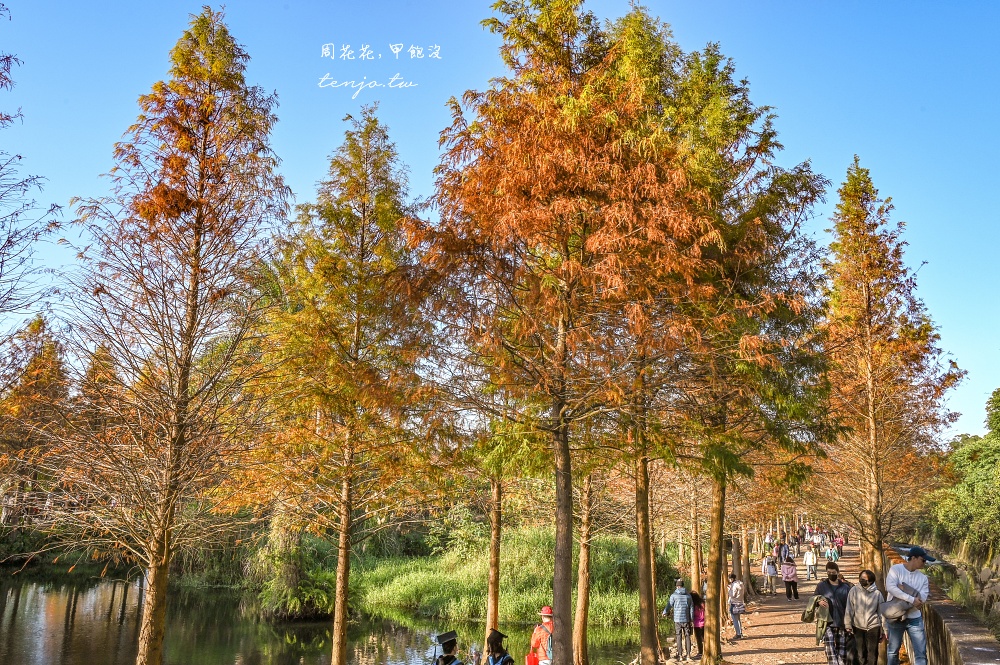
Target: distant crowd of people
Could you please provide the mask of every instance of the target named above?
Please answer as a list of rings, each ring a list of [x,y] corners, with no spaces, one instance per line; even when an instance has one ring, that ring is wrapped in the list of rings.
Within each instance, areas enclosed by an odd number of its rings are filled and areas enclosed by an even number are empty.
[[[802,556],[803,564],[806,568],[806,582],[818,578],[817,566],[820,554],[828,561],[836,562],[841,558],[848,536],[846,531],[838,532],[831,530],[814,529],[811,525],[802,525],[790,539],[783,531],[777,539],[771,531],[767,533],[764,540],[768,553],[762,558],[761,571],[764,584],[761,592],[776,595],[779,576],[784,584],[787,600],[798,599],[798,571],[794,556]]]
[[[877,665],[879,640],[887,641],[887,665],[899,665],[899,654],[904,632],[909,635],[911,647],[910,662],[914,665],[926,665],[926,637],[921,610],[930,590],[927,576],[917,571],[935,559],[920,547],[911,548],[906,562],[891,567],[885,581],[885,594],[878,588],[875,572],[862,570],[855,586],[840,571],[839,561],[850,538],[847,530],[820,529],[804,524],[793,535],[768,533],[764,539],[766,554],[761,558],[762,594],[777,595],[779,576],[788,602],[799,599],[799,577],[796,557],[800,556],[806,569],[806,581],[819,580],[802,619],[817,622],[817,644],[823,643],[828,665]],[[685,591],[683,580],[677,580],[663,613],[672,615],[675,628],[674,661],[691,661],[702,656],[707,589],[703,586],[701,593]],[[731,574],[725,592],[735,639],[744,639],[742,616],[746,613],[746,590],[744,581]],[[820,580],[818,570],[820,555],[825,559],[825,578]]]
[[[780,575],[788,602],[799,598],[798,573],[795,557],[801,555],[807,572],[806,582],[818,578],[817,569],[820,552],[826,560],[824,579],[819,580],[802,616],[802,620],[817,623],[817,644],[823,643],[828,665],[877,665],[879,641],[887,640],[887,665],[899,665],[899,655],[904,633],[910,637],[910,662],[914,665],[927,665],[926,650],[927,641],[921,609],[929,594],[928,578],[920,570],[935,559],[920,547],[910,548],[906,562],[891,566],[885,581],[885,595],[878,587],[875,573],[870,570],[861,570],[857,585],[850,583],[841,572],[839,562],[849,534],[802,525],[790,538],[783,532],[777,537],[770,531],[765,537],[766,553],[762,558],[761,571],[763,579],[761,593],[777,595],[777,580]],[[674,589],[663,610],[663,616],[672,616],[676,639],[673,654],[675,662],[691,662],[702,657],[704,645],[707,580],[700,592],[687,590],[683,579],[676,579]],[[552,658],[552,607],[544,606],[539,613],[541,620],[532,633],[526,665],[550,665]],[[727,603],[736,639],[744,639],[742,617],[746,612],[746,590],[744,581],[731,574],[725,590]],[[485,654],[473,653],[470,665],[513,665],[514,659],[503,646],[504,634],[493,628],[487,637]],[[450,631],[436,638],[444,653],[436,659],[436,665],[465,665],[456,657],[457,635]]]

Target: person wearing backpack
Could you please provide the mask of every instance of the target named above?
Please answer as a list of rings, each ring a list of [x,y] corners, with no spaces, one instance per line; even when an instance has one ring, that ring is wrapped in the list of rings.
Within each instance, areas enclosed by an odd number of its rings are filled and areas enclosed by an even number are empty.
[[[530,645],[531,652],[537,656],[539,665],[550,665],[552,658],[552,646],[553,642],[552,637],[553,623],[551,606],[544,606],[539,613],[542,619],[541,623],[537,625],[532,634]]]
[[[905,563],[896,564],[891,567],[886,578],[887,601],[902,600],[910,606],[900,621],[887,621],[887,665],[898,665],[900,647],[905,632],[909,637],[911,645],[906,648],[913,665],[927,665],[927,638],[922,611],[923,606],[929,596],[929,582],[927,577],[921,570],[928,563],[937,560],[921,547],[915,546],[909,550],[909,555]]]
[[[746,611],[745,598],[745,590],[742,581],[736,578],[735,574],[729,574],[729,580],[730,580],[727,592],[727,597],[729,609],[735,632],[735,639],[743,639],[743,632],[740,617]]]
[[[513,657],[509,654],[503,646],[502,641],[508,636],[492,628],[486,640],[486,648],[485,659],[481,665],[513,665],[514,661]]]

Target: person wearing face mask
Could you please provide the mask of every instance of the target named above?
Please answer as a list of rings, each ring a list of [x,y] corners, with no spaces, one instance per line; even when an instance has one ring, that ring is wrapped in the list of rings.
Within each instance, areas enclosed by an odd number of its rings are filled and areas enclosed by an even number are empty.
[[[821,581],[816,587],[815,594],[821,597],[818,604],[828,609],[830,618],[823,639],[828,665],[846,665],[848,656],[847,635],[844,622],[848,597],[851,585],[840,576],[839,567],[836,562],[830,561],[826,564],[827,579]]]
[[[879,606],[885,600],[875,583],[875,573],[869,570],[863,570],[859,577],[859,586],[852,587],[848,595],[845,616],[845,629],[849,634],[853,633],[855,638],[857,661],[860,665],[877,665],[878,657],[878,644],[883,631],[882,620],[879,614]]]

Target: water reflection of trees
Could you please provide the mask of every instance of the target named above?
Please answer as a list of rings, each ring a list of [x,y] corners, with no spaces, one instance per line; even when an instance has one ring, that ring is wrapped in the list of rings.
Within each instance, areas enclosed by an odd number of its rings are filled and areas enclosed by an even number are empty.
[[[42,662],[54,665],[127,665],[134,662],[136,634],[134,628],[139,600],[135,593],[127,593],[133,585],[127,582],[106,582],[73,577],[66,579],[28,581],[19,579],[15,581],[5,580],[0,584],[0,662],[7,663],[29,662]]]
[[[88,579],[84,576],[74,580],[40,576],[34,582],[0,580],[0,663],[18,663],[26,653],[36,653],[36,661],[54,665],[132,665],[136,652],[140,589],[136,582]],[[165,664],[172,665],[329,665],[331,639],[329,622],[273,624],[257,620],[240,610],[246,596],[221,589],[173,588],[169,600]],[[351,624],[348,636],[349,661],[361,665],[425,665],[431,662],[433,651],[432,635],[452,629],[458,630],[461,655],[467,656],[471,645],[481,646],[482,629],[479,623],[451,624],[415,619],[404,621],[360,618]],[[603,662],[631,659],[618,656],[633,647],[637,639],[631,630],[595,630],[593,656]],[[501,626],[510,636],[508,648],[518,659],[526,652],[532,626]]]

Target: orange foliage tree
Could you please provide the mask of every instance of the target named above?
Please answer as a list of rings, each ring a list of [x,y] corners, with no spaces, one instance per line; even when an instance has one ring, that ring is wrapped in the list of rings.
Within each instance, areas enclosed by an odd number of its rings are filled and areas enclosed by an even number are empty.
[[[677,132],[694,138],[683,158],[694,178],[711,193],[706,214],[712,217],[720,241],[703,249],[704,268],[698,277],[705,290],[698,299],[681,305],[691,318],[696,335],[689,337],[670,406],[680,424],[684,444],[676,453],[682,464],[710,481],[712,487],[708,595],[714,599],[724,598],[726,491],[733,479],[754,474],[754,464],[769,450],[779,451],[788,473],[800,478],[831,430],[823,413],[823,357],[818,333],[820,282],[813,243],[802,232],[802,223],[822,194],[825,180],[813,172],[807,162],[785,170],[773,163],[780,147],[769,108],[751,103],[748,83],[735,80],[733,64],[711,46],[686,58],[681,82],[673,98]],[[721,660],[722,607],[714,601],[706,609],[705,660],[713,664]]]
[[[46,444],[59,430],[62,424],[62,410],[69,393],[69,384],[62,346],[43,317],[36,317],[12,336],[8,350],[8,358],[0,385],[0,499],[2,506],[0,517],[0,535],[11,536],[21,532],[22,527],[29,528],[33,518],[44,518],[39,511],[45,508],[45,475],[32,458],[46,449]]]
[[[333,613],[333,664],[343,665],[347,659],[348,587],[352,550],[375,526],[388,524],[386,518],[418,496],[411,448],[421,428],[421,408],[426,405],[426,392],[417,371],[431,336],[422,312],[418,254],[408,247],[402,221],[415,212],[408,202],[405,173],[385,126],[378,121],[374,108],[365,108],[345,134],[345,140],[331,159],[328,178],[320,184],[317,201],[300,207],[298,223],[278,244],[279,254],[274,264],[281,305],[271,310],[264,328],[278,371],[275,382],[263,386],[273,397],[278,418],[273,448],[264,454],[280,480],[271,487],[283,489],[274,499],[303,514],[319,531],[331,530],[338,538],[337,574]]]
[[[955,416],[943,408],[943,395],[965,375],[954,362],[945,360],[934,325],[915,292],[916,281],[903,259],[902,223],[890,224],[891,200],[880,200],[868,171],[855,159],[840,190],[834,218],[832,252],[827,270],[830,282],[829,305],[825,326],[830,359],[831,409],[847,430],[830,449],[828,461],[818,479],[814,500],[825,513],[838,518],[855,528],[862,546],[862,563],[884,579],[883,543],[914,510],[913,486],[926,487],[936,471],[928,452],[935,448],[934,435]]]
[[[204,546],[215,538],[213,514],[226,497],[219,494],[247,457],[263,412],[261,403],[246,389],[258,370],[257,353],[250,336],[263,310],[252,270],[262,249],[258,233],[284,215],[288,193],[276,171],[278,161],[268,143],[276,98],[246,84],[244,73],[249,57],[227,30],[222,15],[207,8],[193,20],[171,52],[170,77],[139,98],[140,116],[116,148],[112,196],[80,203],[80,223],[93,241],[75,283],[72,345],[81,365],[104,368],[80,378],[89,413],[55,441],[56,449],[47,458],[47,473],[74,498],[52,512],[52,527],[75,542],[121,553],[145,567],[147,582],[139,632],[138,665],[158,665],[162,662],[168,573],[177,550]]]
[[[427,229],[428,261],[446,286],[449,325],[469,352],[461,365],[477,368],[470,373],[497,384],[530,408],[497,415],[523,422],[535,422],[551,446],[556,488],[553,652],[555,665],[574,663],[571,629],[573,506],[571,430],[596,409],[619,399],[621,374],[635,374],[606,337],[608,319],[619,313],[638,325],[642,309],[621,306],[640,281],[652,294],[657,278],[695,272],[697,249],[710,229],[691,210],[692,193],[682,172],[672,166],[671,137],[659,130],[657,67],[649,67],[650,43],[639,31],[627,32],[608,42],[593,16],[580,10],[580,3],[499,2],[500,17],[487,22],[504,40],[502,55],[512,75],[495,80],[490,91],[465,93],[465,108],[453,101],[453,124],[441,134],[445,151],[437,182],[441,221],[437,228]]]

